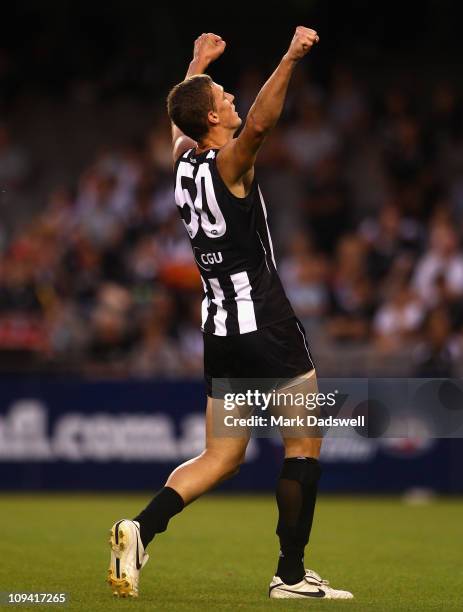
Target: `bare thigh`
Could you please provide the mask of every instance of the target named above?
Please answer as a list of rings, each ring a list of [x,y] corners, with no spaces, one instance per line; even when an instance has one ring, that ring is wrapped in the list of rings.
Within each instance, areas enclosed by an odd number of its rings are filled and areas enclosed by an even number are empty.
[[[285,451],[285,458],[298,457],[307,457],[318,458],[320,454],[322,439],[318,428],[297,426],[292,428],[286,428],[281,430]],[[298,384],[281,391],[287,394],[291,395],[295,398],[303,394],[303,397],[312,397],[318,393],[318,388],[316,374],[314,370],[312,375]],[[305,405],[298,405],[294,398],[293,402],[290,400],[291,407],[286,411],[288,417],[300,417],[304,419],[309,415],[318,415],[318,409],[308,410]]]
[[[227,436],[223,426],[223,419],[225,415],[233,416],[234,412],[225,411],[223,405],[223,401],[212,398],[208,396],[207,400],[206,417],[206,451],[219,455],[243,459],[250,437],[249,431],[245,428],[240,430],[233,428],[232,432]]]

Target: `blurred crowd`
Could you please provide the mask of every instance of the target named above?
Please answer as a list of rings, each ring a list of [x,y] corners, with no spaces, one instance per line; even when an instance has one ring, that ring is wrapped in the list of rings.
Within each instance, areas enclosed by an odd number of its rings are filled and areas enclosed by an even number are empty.
[[[302,69],[294,78],[282,120],[263,148],[257,173],[269,211],[281,277],[297,314],[306,325],[316,362],[329,353],[339,360],[349,360],[349,351],[364,349],[378,358],[409,365],[408,372],[418,376],[453,376],[459,373],[463,335],[463,100],[450,82],[435,83],[429,91],[409,91],[399,81],[372,92],[366,82],[341,65],[323,86]],[[200,329],[201,288],[187,236],[174,203],[169,123],[161,107],[141,142],[110,146],[102,141],[83,171],[76,170],[73,184],[58,184],[49,191],[47,205],[10,233],[0,230],[0,366],[4,371],[28,368],[109,376],[199,376],[202,370],[202,341]],[[19,191],[31,183],[30,170],[34,163],[27,148],[18,145],[7,121],[0,122],[0,190]],[[235,93],[237,108],[245,115],[265,76],[251,68],[243,73]]]

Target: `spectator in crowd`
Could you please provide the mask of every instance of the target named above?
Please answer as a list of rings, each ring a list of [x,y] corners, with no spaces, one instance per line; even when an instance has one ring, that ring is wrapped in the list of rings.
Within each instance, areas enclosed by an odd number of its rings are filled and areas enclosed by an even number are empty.
[[[340,147],[340,140],[334,126],[328,121],[321,102],[310,97],[301,99],[298,111],[298,118],[287,130],[283,137],[288,156],[295,168],[302,172],[310,171],[319,163],[326,159],[335,155]]]
[[[428,249],[422,256],[417,263],[413,284],[421,298],[429,307],[438,306],[439,296],[449,303],[459,301],[463,294],[463,254],[460,248],[458,235],[453,227],[445,223],[441,223],[432,227],[430,235],[430,243]]]
[[[328,327],[329,333],[334,340],[346,342],[355,342],[364,341],[369,337],[371,321],[375,305],[372,285],[367,275],[366,260],[366,249],[362,240],[354,235],[347,235],[339,241],[337,249],[334,274],[331,284],[331,315]]]
[[[411,341],[417,337],[420,328],[425,315],[425,309],[424,305],[413,291],[410,286],[407,279],[401,279],[391,296],[389,300],[385,301],[378,309],[374,318],[373,325],[373,329],[376,336],[377,344],[380,350],[387,351],[400,350],[406,343]]]
[[[315,322],[320,323],[322,318],[327,313],[329,306],[328,278],[329,268],[326,257],[315,249],[307,233],[298,231],[293,237],[288,252],[282,261],[280,269],[282,279],[291,302],[306,325],[311,327]]]
[[[418,346],[415,354],[416,368],[415,376],[419,377],[430,378],[454,378],[456,374],[455,362],[461,355],[461,342],[453,336],[451,322],[449,315],[445,308],[440,307],[435,309],[430,312],[424,323],[423,329],[424,333],[423,341]]]

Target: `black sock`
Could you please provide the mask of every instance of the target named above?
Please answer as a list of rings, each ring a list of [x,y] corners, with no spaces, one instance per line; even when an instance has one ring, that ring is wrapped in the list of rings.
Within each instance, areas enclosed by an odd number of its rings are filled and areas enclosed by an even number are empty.
[[[132,520],[140,522],[140,537],[145,548],[154,537],[156,533],[160,533],[166,530],[169,520],[175,515],[182,511],[185,505],[181,496],[173,489],[169,487],[164,487],[151,501],[145,509],[137,516]]]
[[[279,518],[276,532],[280,540],[280,556],[276,573],[286,584],[294,584],[302,580],[305,573],[304,568],[304,550],[309,540],[313,519],[318,485],[321,469],[317,459],[305,457],[298,457],[285,459],[278,483],[276,495],[279,512]]]

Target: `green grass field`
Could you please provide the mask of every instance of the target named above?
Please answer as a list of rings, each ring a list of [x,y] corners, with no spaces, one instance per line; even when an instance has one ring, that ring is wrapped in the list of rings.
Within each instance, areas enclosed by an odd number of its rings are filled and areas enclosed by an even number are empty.
[[[0,495],[1,540],[0,591],[69,592],[68,610],[160,610],[164,611],[285,610],[348,608],[353,611],[463,610],[463,503],[462,499],[433,501],[425,505],[410,506],[395,498],[322,497],[318,504],[310,549],[306,557],[306,565],[327,576],[335,587],[351,589],[356,597],[353,601],[273,600],[267,599],[267,587],[274,571],[278,547],[274,534],[276,513],[271,496],[208,496],[198,501],[171,522],[169,531],[157,537],[149,549],[151,559],[142,574],[140,599],[136,600],[114,600],[105,581],[108,558],[108,530],[113,521],[124,516],[130,517],[148,500],[148,496],[119,495]],[[64,609],[59,606],[20,606],[24,609]]]

